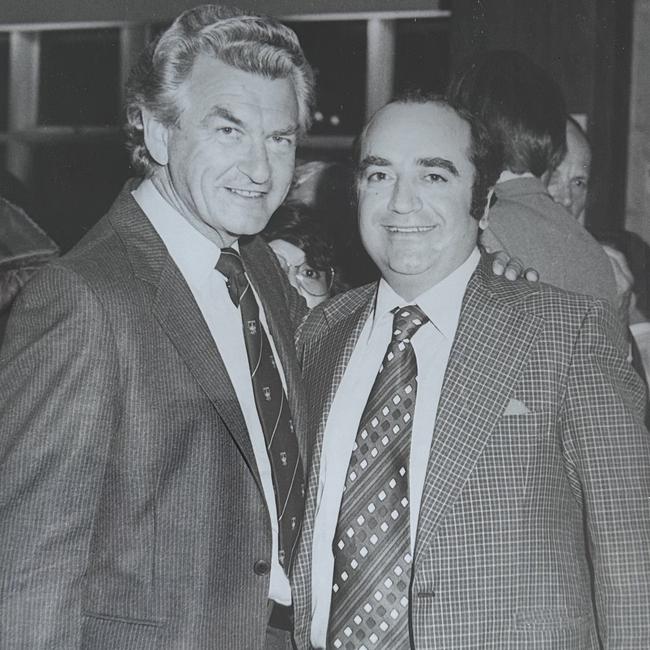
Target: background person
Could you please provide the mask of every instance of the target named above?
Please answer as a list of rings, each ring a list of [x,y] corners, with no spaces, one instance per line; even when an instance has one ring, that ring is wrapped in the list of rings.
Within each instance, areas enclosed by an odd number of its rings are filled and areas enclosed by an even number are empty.
[[[650,376],[650,323],[639,308],[635,286],[639,289],[625,253],[626,245],[630,240],[625,232],[616,235],[612,234],[600,237],[600,242],[611,264],[617,289],[617,308],[622,322],[630,327],[631,357],[634,366],[647,383]],[[549,192],[555,202],[563,206],[572,217],[585,227],[585,209],[590,175],[592,155],[590,143],[585,132],[577,121],[569,115],[566,128],[567,151],[563,159],[550,175],[545,176]]]
[[[285,201],[274,214],[261,234],[275,253],[292,286],[304,297],[308,307],[312,308],[344,289],[339,281],[335,266],[333,247],[327,228],[317,214],[306,205],[295,201]]]
[[[504,250],[512,256],[520,258],[539,271],[541,280],[565,289],[604,298],[614,305],[618,304],[616,286],[610,262],[598,242],[578,223],[567,218],[567,212],[551,198],[543,182],[544,177],[557,167],[566,152],[566,111],[563,97],[557,84],[540,68],[520,52],[501,50],[478,53],[453,75],[448,92],[451,102],[472,112],[484,121],[493,139],[504,149],[504,167],[495,188],[496,201],[490,212],[490,224],[482,236],[482,243],[490,250]]]
[[[585,132],[577,121],[569,115],[566,122],[566,153],[559,164],[551,173],[544,176],[548,191],[554,201],[564,206],[567,211],[580,223],[585,226],[585,210],[591,167],[591,148]]]
[[[338,282],[344,287],[357,287],[377,279],[378,270],[367,254],[360,241],[356,217],[352,203],[352,191],[353,175],[349,164],[345,163],[317,160],[298,163],[289,197],[290,201],[298,201],[310,207],[327,230],[327,235],[332,244]]]

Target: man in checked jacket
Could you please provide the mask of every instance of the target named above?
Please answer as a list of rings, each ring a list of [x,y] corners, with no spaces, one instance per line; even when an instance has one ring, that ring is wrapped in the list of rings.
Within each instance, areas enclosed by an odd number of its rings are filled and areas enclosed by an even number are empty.
[[[364,245],[384,276],[378,284],[353,290],[314,310],[302,330],[299,352],[311,400],[310,427],[318,431],[307,487],[305,526],[292,581],[297,648],[494,650],[577,650],[650,648],[650,440],[643,424],[644,393],[641,382],[625,360],[624,340],[609,307],[603,301],[541,284],[509,283],[489,273],[489,258],[476,247],[478,231],[486,226],[486,205],[501,166],[481,126],[470,116],[439,99],[410,96],[387,105],[371,119],[360,139],[357,185],[360,229]]]

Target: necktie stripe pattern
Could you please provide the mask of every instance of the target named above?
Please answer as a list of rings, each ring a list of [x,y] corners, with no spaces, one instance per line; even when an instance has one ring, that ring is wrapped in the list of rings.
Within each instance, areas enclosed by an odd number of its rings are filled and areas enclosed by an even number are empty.
[[[246,276],[240,256],[234,249],[224,248],[215,268],[226,277],[229,294],[233,302],[240,310],[244,335],[256,406],[265,439],[272,472],[279,528],[279,561],[288,574],[302,524],[304,505],[304,473],[289,406],[269,341],[259,318],[259,308]]]
[[[417,391],[417,363],[410,339],[428,319],[416,305],[394,310],[393,335],[370,393],[360,423],[350,460],[332,549],[335,561],[327,647],[346,650],[395,649],[409,649],[408,612],[411,556],[410,547],[408,472],[412,422]]]

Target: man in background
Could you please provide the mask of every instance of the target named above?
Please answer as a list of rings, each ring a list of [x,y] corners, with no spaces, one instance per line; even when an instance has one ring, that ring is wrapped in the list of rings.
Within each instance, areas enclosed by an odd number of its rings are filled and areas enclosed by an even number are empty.
[[[183,13],[141,57],[127,87],[128,135],[133,164],[142,177],[126,185],[107,214],[71,252],[39,274],[21,293],[12,312],[0,358],[0,603],[0,643],[3,649],[78,648],[136,650],[290,647],[290,567],[302,523],[304,466],[308,459],[303,395],[292,337],[307,308],[289,284],[272,251],[255,236],[284,199],[292,179],[297,138],[308,129],[313,76],[293,31],[271,19],[243,15],[239,10],[207,5]]]
[[[626,256],[629,234],[624,231],[617,237],[606,238],[602,245],[611,264],[617,288],[617,308],[622,322],[630,327],[631,356],[633,365],[647,383],[650,376],[650,324],[642,311],[638,309],[636,292],[643,283],[643,275],[640,283],[636,281]],[[590,143],[585,132],[577,121],[569,115],[566,122],[566,153],[560,163],[546,179],[548,191],[554,201],[565,208],[568,214],[586,228],[585,210],[590,177],[592,155]]]
[[[408,96],[381,108],[362,132],[358,154],[357,193],[361,239],[383,275],[379,283],[348,292],[313,310],[301,331],[299,353],[311,401],[310,425],[318,431],[308,483],[305,527],[293,576],[297,648],[477,649],[482,648],[566,650],[631,649],[650,647],[650,508],[650,440],[643,424],[644,388],[624,357],[624,336],[604,300],[568,293],[546,284],[510,283],[490,274],[490,258],[477,249],[478,232],[488,226],[487,202],[503,166],[485,129],[470,114],[434,97]]]
[[[598,243],[581,225],[567,218],[566,211],[552,200],[543,182],[562,160],[566,152],[566,112],[564,99],[558,86],[548,74],[524,55],[515,51],[495,50],[477,54],[455,73],[450,84],[449,95],[452,101],[473,113],[483,120],[495,142],[504,149],[504,165],[495,188],[496,201],[491,209],[489,226],[482,236],[482,243],[490,250],[504,250],[511,255],[524,260],[539,271],[541,280],[562,288],[607,299],[613,305],[617,304],[616,284],[607,256]]]
[[[569,116],[566,122],[566,153],[559,164],[546,179],[548,191],[554,201],[563,206],[580,224],[585,225],[585,209],[591,165],[591,148],[585,133],[580,125],[573,117]]]

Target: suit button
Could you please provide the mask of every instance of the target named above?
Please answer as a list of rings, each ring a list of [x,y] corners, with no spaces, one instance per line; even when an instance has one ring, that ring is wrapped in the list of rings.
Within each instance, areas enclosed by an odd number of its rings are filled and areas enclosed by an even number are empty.
[[[254,565],[254,570],[255,574],[261,576],[269,574],[271,569],[270,563],[265,560],[257,560]]]

